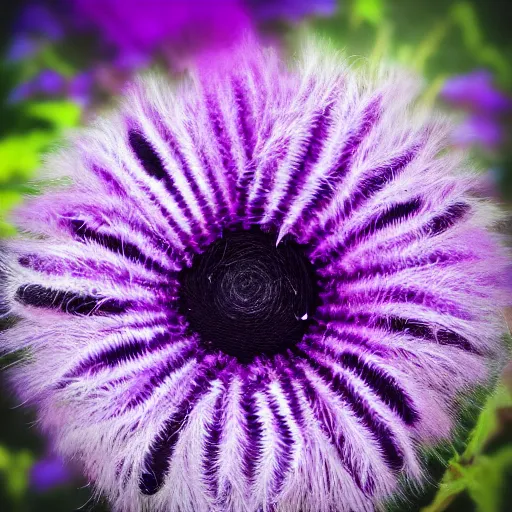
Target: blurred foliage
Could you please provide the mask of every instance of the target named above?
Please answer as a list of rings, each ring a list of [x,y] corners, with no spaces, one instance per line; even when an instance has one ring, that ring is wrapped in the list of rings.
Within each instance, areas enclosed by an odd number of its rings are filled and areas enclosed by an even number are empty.
[[[15,111],[8,114],[19,116],[20,128],[18,132],[14,130],[4,134],[0,140],[0,237],[8,236],[13,233],[13,229],[6,220],[7,212],[20,202],[22,194],[30,193],[32,189],[27,183],[41,164],[42,155],[57,141],[63,130],[77,125],[80,119],[81,110],[78,105],[65,101],[45,101],[25,103]],[[1,112],[2,118],[5,113]]]
[[[317,32],[324,34],[344,48],[350,54],[367,56],[376,51],[381,55],[395,58],[400,62],[419,71],[432,80],[443,74],[461,74],[478,67],[486,67],[495,73],[500,84],[506,88],[512,87],[512,44],[507,34],[503,39],[504,20],[500,19],[504,14],[504,2],[500,9],[499,2],[473,2],[462,0],[435,0],[411,2],[407,0],[346,0],[341,2],[337,15],[329,18],[316,20],[311,28]]]
[[[28,486],[28,472],[33,463],[33,455],[25,449],[18,452],[11,452],[5,447],[0,445],[0,472],[2,472],[3,477],[7,491],[14,501],[18,502],[22,500]]]
[[[475,505],[475,509],[479,512],[494,512],[506,510],[506,502],[502,491],[506,486],[505,478],[507,470],[512,469],[512,445],[506,444],[493,454],[486,454],[485,449],[490,440],[499,433],[500,426],[498,412],[504,410],[510,410],[512,406],[512,396],[510,391],[505,385],[500,385],[487,401],[470,436],[467,446],[462,455],[456,452],[450,461],[448,468],[440,484],[439,489],[432,503],[428,506],[423,508],[421,512],[440,512],[446,510],[459,494],[467,492]]]
[[[42,157],[58,140],[64,130],[77,125],[81,116],[81,108],[74,103],[67,101],[56,101],[42,100],[19,103],[13,103],[10,98],[10,94],[16,83],[20,78],[16,67],[4,62],[0,64],[0,231],[0,238],[13,234],[13,230],[6,218],[8,212],[21,201],[22,194],[32,192],[33,188],[28,183],[41,164]]]
[[[507,2],[452,0],[340,0],[338,13],[330,18],[311,20],[299,30],[288,31],[283,38],[293,45],[307,31],[326,36],[349,55],[377,61],[383,58],[392,59],[424,75],[429,82],[423,99],[433,103],[447,77],[468,72],[476,68],[486,68],[493,72],[498,84],[505,90],[512,91],[512,40],[509,35],[510,13]],[[7,213],[20,202],[23,194],[37,193],[37,188],[30,183],[45,153],[60,140],[63,131],[80,124],[84,113],[82,107],[70,101],[38,99],[16,103],[11,96],[15,88],[44,69],[54,69],[66,77],[75,73],[80,54],[79,48],[72,45],[62,54],[48,43],[34,58],[15,64],[4,61],[0,65],[0,237],[13,235],[13,229],[8,222]],[[502,385],[488,400],[471,434],[465,449],[460,452],[452,448],[448,466],[433,500],[422,512],[460,511],[495,512],[504,511],[512,496],[506,496],[512,473],[512,399],[509,386]],[[67,512],[89,503],[84,509],[103,510],[104,505],[91,505],[89,488],[77,488],[77,484],[39,494],[29,490],[29,472],[33,462],[43,455],[46,450],[36,432],[28,427],[33,418],[30,412],[10,409],[14,402],[0,394],[0,409],[6,421],[0,422],[0,510],[8,512],[26,512],[47,510]],[[502,193],[512,195],[512,151],[506,143],[501,152],[477,154],[483,165],[501,169]],[[8,31],[4,29],[1,36],[5,45]]]
[[[423,75],[428,81],[423,100],[432,103],[437,100],[439,91],[448,77],[468,73],[476,69],[486,69],[493,73],[496,84],[503,90],[512,95],[512,40],[509,27],[512,16],[512,3],[498,0],[423,0],[419,1],[401,0],[340,0],[337,14],[329,18],[316,20],[305,29],[326,37],[342,50],[353,60],[360,58],[368,59],[374,62],[384,59],[396,62]],[[508,208],[512,206],[512,120],[509,112],[507,121],[501,128],[503,132],[503,142],[498,151],[483,150],[477,146],[470,148],[482,169],[492,169],[497,181],[500,198],[506,201]],[[292,34],[292,40],[296,44],[302,33],[298,32]]]

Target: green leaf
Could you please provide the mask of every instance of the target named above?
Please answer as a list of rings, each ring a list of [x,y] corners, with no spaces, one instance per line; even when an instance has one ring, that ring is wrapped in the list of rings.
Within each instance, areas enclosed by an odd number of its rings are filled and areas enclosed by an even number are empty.
[[[35,117],[50,122],[58,129],[69,128],[77,125],[80,120],[81,113],[81,109],[78,104],[68,101],[46,101],[42,102],[32,102],[27,104],[25,108],[25,113],[30,116]]]
[[[471,434],[466,450],[462,456],[462,460],[468,461],[477,455],[481,453],[485,443],[498,429],[498,421],[496,413],[499,408],[508,407],[512,406],[512,395],[507,387],[503,383],[497,387],[495,392],[489,396],[484,408],[479,416],[477,423]]]
[[[376,26],[384,19],[384,4],[383,0],[355,0],[353,5],[352,16],[353,23],[357,25],[364,21]]]
[[[458,24],[461,30],[463,40],[468,50],[473,54],[479,63],[489,66],[495,70],[504,84],[510,85],[512,80],[512,70],[509,62],[496,47],[486,42],[483,34],[475,7],[469,2],[464,1],[454,4],[451,14],[452,18],[456,24]]]
[[[0,238],[11,236],[15,234],[15,230],[12,225],[8,222],[7,217],[8,212],[14,207],[20,203],[22,199],[22,195],[18,192],[11,190],[0,190]]]
[[[52,132],[40,130],[36,130],[24,135],[14,135],[4,138],[0,143],[0,190],[4,190],[15,177],[17,182],[21,178],[25,180],[32,176],[33,171],[40,165],[41,155],[44,150],[56,139],[56,135]]]
[[[506,447],[501,450],[492,456],[480,456],[473,465],[469,466],[465,469],[468,493],[476,505],[478,512],[499,512],[504,509],[502,502],[503,491],[505,484],[505,471],[508,467],[512,467],[512,447]]]
[[[497,415],[497,410],[503,407],[508,407],[512,405],[512,396],[506,385],[500,384],[495,391],[488,397],[484,407],[471,434],[464,453],[459,456],[456,451],[440,484],[439,489],[432,503],[428,506],[422,509],[422,512],[443,512],[457,495],[464,491],[468,492],[477,505],[479,512],[499,512],[500,494],[503,488],[503,469],[508,465],[512,465],[512,447],[508,447],[493,457],[482,455],[486,442],[493,436],[499,427]]]
[[[16,453],[10,452],[5,446],[0,446],[0,470],[3,474],[3,479],[6,483],[6,488],[9,494],[15,501],[19,501],[24,495],[28,486],[29,476],[29,471],[34,462],[34,457],[32,453],[27,450],[22,450]]]
[[[465,478],[461,476],[458,465],[452,465],[445,475],[434,500],[429,506],[423,508],[421,512],[440,512],[446,509],[456,496],[462,492],[467,488],[467,482]]]

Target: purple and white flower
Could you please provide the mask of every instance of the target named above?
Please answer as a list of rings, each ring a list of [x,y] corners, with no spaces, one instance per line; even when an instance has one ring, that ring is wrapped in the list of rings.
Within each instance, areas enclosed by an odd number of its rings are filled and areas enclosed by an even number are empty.
[[[56,178],[54,189],[28,200],[15,217],[23,234],[5,244],[2,254],[2,309],[19,320],[1,338],[3,349],[25,353],[24,364],[13,369],[12,378],[21,399],[37,406],[41,425],[61,455],[81,461],[97,492],[107,495],[116,511],[280,511],[295,512],[370,511],[399,490],[399,481],[425,482],[419,450],[450,438],[456,425],[458,396],[484,384],[501,368],[505,356],[499,335],[506,330],[501,309],[507,302],[506,273],[509,260],[492,226],[501,214],[476,194],[480,179],[460,154],[446,150],[453,122],[414,106],[418,88],[414,79],[392,71],[356,71],[311,46],[295,67],[287,68],[273,52],[246,47],[224,59],[218,56],[178,88],[162,78],[149,78],[132,87],[121,110],[76,135],[68,147],[48,159],[45,176]]]

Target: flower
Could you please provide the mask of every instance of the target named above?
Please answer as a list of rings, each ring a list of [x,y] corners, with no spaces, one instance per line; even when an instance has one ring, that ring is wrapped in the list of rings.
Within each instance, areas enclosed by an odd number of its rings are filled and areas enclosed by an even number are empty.
[[[506,331],[501,309],[507,302],[506,278],[509,261],[492,226],[499,216],[494,207],[475,196],[480,181],[460,155],[446,150],[452,122],[414,108],[417,87],[412,79],[394,71],[357,71],[313,45],[305,50],[299,65],[288,69],[274,53],[247,45],[236,52],[208,59],[189,81],[175,88],[164,78],[149,78],[133,86],[121,110],[74,137],[69,147],[49,158],[45,178],[67,176],[71,181],[28,201],[16,214],[16,223],[25,234],[5,244],[2,256],[2,309],[19,320],[0,340],[5,350],[27,352],[24,364],[11,370],[20,399],[37,405],[40,423],[61,455],[83,461],[85,473],[117,511],[245,511],[272,510],[314,512],[371,510],[401,490],[399,481],[425,482],[420,450],[450,439],[457,425],[458,399],[475,387],[488,384],[505,361],[499,335]]]
[[[92,91],[113,94],[119,93],[131,75],[159,59],[174,71],[182,71],[200,54],[207,49],[218,49],[230,46],[251,28],[251,21],[244,5],[238,0],[223,0],[219,2],[192,2],[188,0],[145,0],[74,0],[70,2],[56,1],[50,3],[42,1],[30,3],[22,9],[15,36],[8,51],[8,57],[15,62],[29,59],[45,61],[45,53],[50,47],[55,53],[50,63],[58,63],[69,47],[79,47],[80,63],[68,55],[62,67],[69,69],[78,66],[82,71],[74,77],[62,77],[63,86],[41,90],[38,75],[23,82],[11,94],[11,101],[23,101],[34,95],[61,96],[66,95],[84,105],[92,103]],[[78,79],[80,92],[75,95],[75,83]],[[44,78],[51,70],[44,69],[41,74]],[[53,70],[54,77],[59,74]]]
[[[336,0],[317,0],[313,2],[298,2],[287,0],[225,0],[217,1],[165,0],[80,0],[47,2],[41,0],[33,1],[23,8],[16,29],[16,34],[8,51],[8,59],[18,61],[41,56],[42,50],[50,43],[62,48],[80,46],[81,67],[87,66],[84,73],[91,82],[87,84],[86,95],[82,91],[78,96],[78,102],[82,104],[91,103],[91,85],[96,84],[102,92],[120,93],[127,79],[136,71],[147,66],[159,58],[172,70],[181,72],[206,51],[228,47],[240,40],[253,29],[253,24],[276,19],[298,21],[309,15],[325,16],[334,13],[336,6]],[[21,83],[11,95],[11,101],[21,101],[41,92],[33,83],[37,78]],[[44,90],[48,96],[68,95],[75,100],[72,83],[70,87]]]
[[[512,106],[512,101],[503,93],[495,88],[493,84],[493,78],[490,72],[483,70],[476,70],[468,74],[452,77],[446,81],[441,92],[441,97],[451,104],[467,108],[468,110],[499,114],[505,110],[509,110]]]
[[[335,13],[337,6],[337,0],[246,0],[246,4],[256,19],[263,20],[276,19],[299,20],[311,15],[328,17]]]
[[[221,47],[233,43],[250,24],[245,10],[238,0],[223,0],[219,2],[191,2],[187,0],[173,0],[169,1],[151,0],[142,3],[138,0],[73,0],[73,14],[83,20],[84,24],[99,35],[105,43],[113,48],[116,62],[123,67],[138,67],[162,52],[170,57],[170,62],[176,59],[177,54],[191,55],[203,48],[214,46]]]
[[[43,492],[58,486],[64,485],[71,481],[72,475],[68,467],[66,467],[65,462],[59,457],[54,455],[50,455],[36,462],[31,469],[30,475],[31,487],[41,492]]]
[[[476,145],[491,149],[498,147],[503,140],[502,116],[512,109],[512,100],[494,86],[491,73],[484,70],[476,70],[466,75],[456,76],[447,80],[441,92],[441,98],[453,106],[463,108],[471,113],[465,121],[454,131],[453,138],[454,143],[461,146]]]
[[[499,146],[503,139],[503,130],[501,124],[495,119],[486,115],[472,114],[465,121],[454,130],[452,140],[457,145],[463,147],[480,144],[488,148],[495,148]]]

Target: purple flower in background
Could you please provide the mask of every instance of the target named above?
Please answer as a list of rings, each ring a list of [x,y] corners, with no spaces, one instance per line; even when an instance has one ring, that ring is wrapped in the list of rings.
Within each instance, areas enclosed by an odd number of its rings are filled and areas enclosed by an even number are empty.
[[[256,18],[261,20],[274,19],[280,19],[299,20],[307,16],[331,16],[335,13],[337,6],[337,0],[246,0],[245,3]]]
[[[241,37],[243,33],[249,26],[249,21],[243,8],[238,0],[223,0],[219,2],[192,2],[188,0],[174,0],[170,1],[150,0],[143,2],[139,0],[73,0],[73,13],[94,30],[109,44],[114,48],[117,62],[121,65],[138,67],[159,52],[165,51],[167,46],[179,53],[193,53],[204,47],[229,45]]]
[[[471,111],[479,111],[488,114],[500,114],[505,110],[509,110],[512,106],[512,100],[500,91],[496,89],[493,83],[493,79],[492,74],[484,70],[477,70],[469,74],[454,77],[446,81],[441,93],[441,97],[446,101],[456,106],[464,107]]]
[[[50,69],[43,71],[39,74],[34,82],[36,89],[37,90],[44,94],[58,94],[62,92],[65,86],[65,80],[63,76],[55,71]]]
[[[85,106],[89,103],[91,96],[91,92],[94,86],[94,78],[91,72],[83,72],[74,76],[70,81],[68,87],[69,95],[71,99],[80,104]]]
[[[56,487],[69,483],[72,479],[72,475],[69,469],[65,464],[61,457],[55,455],[51,455],[36,462],[32,467],[30,475],[30,484],[32,488],[40,492],[44,492]]]
[[[425,482],[419,451],[449,439],[456,425],[458,397],[476,385],[486,385],[504,362],[500,336],[505,330],[501,309],[509,299],[505,288],[508,261],[492,228],[499,213],[473,196],[480,183],[446,147],[452,125],[435,116],[413,118],[411,82],[397,73],[363,74],[309,47],[296,68],[287,69],[272,51],[244,47],[239,52],[213,58],[179,89],[162,77],[134,84],[120,112],[77,135],[70,147],[49,160],[45,177],[69,175],[72,184],[29,199],[15,216],[22,235],[7,243],[2,253],[2,310],[20,319],[0,340],[5,351],[29,351],[31,357],[11,372],[20,399],[37,405],[40,423],[63,456],[83,461],[86,474],[117,511],[167,510],[232,512],[268,510],[315,512],[371,510],[400,490],[399,481]]]
[[[65,34],[65,30],[59,18],[62,5],[58,1],[48,2],[41,1],[39,2],[32,2],[23,8],[20,18],[15,28],[18,33],[29,33],[37,36],[56,41],[62,38]]]
[[[56,2],[51,3],[47,2],[32,2],[22,8],[19,19],[15,22],[13,40],[7,52],[7,58],[12,61],[19,61],[36,55],[42,47],[45,42],[57,42],[65,35],[66,29],[60,18],[60,8],[56,13],[51,9],[58,5]]]
[[[242,38],[252,27],[253,21],[276,19],[285,19],[298,20],[309,15],[330,15],[334,13],[337,3],[333,0],[298,1],[292,0],[223,0],[216,2],[207,2],[184,0],[148,0],[142,3],[138,0],[73,0],[73,12],[85,25],[89,25],[109,44],[114,47],[118,66],[138,67],[159,52],[168,57],[169,64],[173,66],[179,61],[204,49],[210,50],[225,47]]]
[[[453,137],[455,144],[463,146],[477,144],[487,148],[496,148],[503,141],[503,134],[502,117],[511,111],[512,105],[512,100],[493,85],[492,74],[484,70],[477,70],[466,75],[457,76],[447,80],[441,92],[441,98],[455,107],[463,108],[471,113],[467,120],[455,130]]]
[[[25,7],[16,28],[16,35],[8,52],[10,60],[18,61],[38,55],[39,49],[49,42],[64,46],[77,44],[72,39],[78,35],[93,37],[96,45],[82,48],[81,54],[89,57],[89,67],[79,78],[72,80],[63,90],[49,90],[45,93],[52,96],[65,94],[85,105],[91,102],[92,91],[96,89],[115,94],[119,92],[133,72],[151,63],[155,58],[160,57],[172,71],[181,71],[206,52],[231,46],[254,30],[254,25],[271,19],[298,20],[310,15],[330,15],[336,10],[335,0],[317,0],[312,2],[288,0],[234,0],[208,1],[174,0],[74,0],[67,2],[56,0],[52,2],[34,2]],[[29,80],[10,95],[14,101],[22,100],[42,91]],[[82,46],[85,41],[78,41]]]
[[[32,81],[28,81],[22,83],[11,90],[8,99],[9,103],[15,103],[19,102],[24,101],[33,96],[35,93],[34,87]]]
[[[488,148],[497,148],[502,141],[503,137],[503,130],[500,123],[491,117],[479,114],[472,114],[463,123],[454,130],[453,137],[453,141],[456,145],[465,147],[476,144],[480,144]]]
[[[37,52],[38,46],[37,42],[27,34],[23,33],[16,37],[15,37],[7,53],[7,59],[11,61],[17,61],[22,60],[31,56]]]
[[[12,102],[17,102],[25,100],[36,95],[59,95],[64,94],[67,90],[67,79],[63,76],[55,71],[50,69],[46,69],[42,71],[31,80],[24,82],[12,90],[9,99]]]

